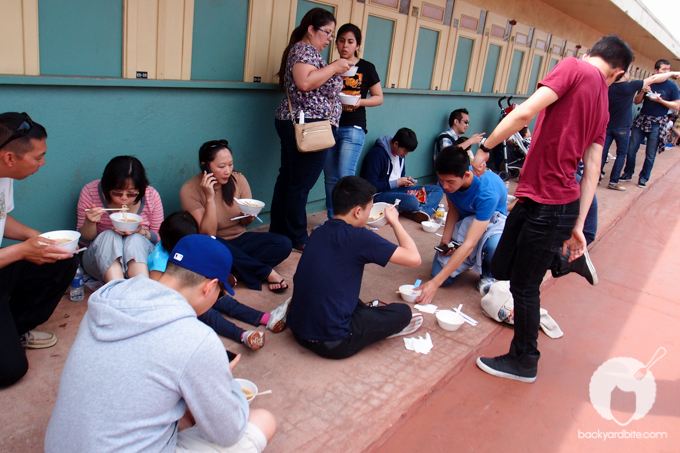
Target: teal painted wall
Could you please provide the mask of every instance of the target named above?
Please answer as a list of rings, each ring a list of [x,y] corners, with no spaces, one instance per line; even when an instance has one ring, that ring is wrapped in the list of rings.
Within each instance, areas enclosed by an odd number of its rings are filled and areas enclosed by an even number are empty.
[[[191,78],[195,80],[243,81],[246,46],[249,2],[245,0],[200,0],[195,2],[193,30]]]
[[[430,89],[434,67],[439,36],[439,32],[421,27],[419,31],[411,84],[411,88],[416,89]]]
[[[368,18],[367,29],[362,31],[364,35],[363,42],[364,51],[363,56],[364,59],[373,63],[379,76],[383,86],[386,86],[387,74],[389,63],[394,26],[394,21],[369,15]]]
[[[490,44],[487,56],[481,90],[482,93],[492,93],[498,65],[501,49],[501,47],[496,45]]]
[[[296,26],[300,24],[301,20],[308,11],[314,8],[319,7],[328,11],[335,15],[335,9],[331,6],[305,0],[298,0],[297,6],[296,17]],[[331,46],[335,46],[335,41],[332,41],[321,53],[325,60],[328,62],[330,51]],[[336,24],[336,29],[337,29],[343,24]]]
[[[15,184],[15,218],[41,231],[75,227],[75,210],[79,193],[83,185],[100,177],[107,162],[116,155],[129,154],[137,156],[145,166],[151,185],[160,191],[166,214],[181,208],[178,197],[180,186],[198,172],[197,152],[201,144],[210,139],[227,138],[233,147],[236,169],[247,176],[254,196],[267,204],[263,218],[267,223],[273,189],[280,162],[280,143],[274,128],[274,110],[283,97],[268,84],[253,89],[237,88],[239,84],[230,84],[230,88],[193,88],[197,82],[153,82],[168,88],[143,86],[141,81],[120,81],[135,86],[53,86],[9,84],[0,76],[0,104],[5,111],[25,111],[46,127],[49,135],[46,163],[37,174]],[[407,173],[423,182],[432,181],[432,149],[434,137],[445,128],[450,111],[460,106],[467,107],[474,122],[469,133],[491,132],[498,122],[497,96],[472,95],[454,95],[444,92],[409,93],[405,90],[386,90],[384,105],[367,110],[369,131],[363,153],[367,152],[379,136],[394,134],[399,127],[410,127],[419,137],[419,147],[407,159]],[[308,213],[324,209],[323,175],[309,196]],[[19,77],[12,80],[33,80]]]
[[[453,74],[450,87],[450,91],[465,91],[466,89],[467,81],[474,42],[474,40],[462,37],[459,37],[457,47]]]
[[[535,55],[533,61],[530,77],[528,89],[528,93],[529,95],[534,93],[536,89],[538,81],[538,77],[543,57],[541,56]]]
[[[517,92],[517,88],[519,77],[524,55],[524,52],[516,50],[514,50],[511,65],[506,93],[514,94]]]
[[[123,7],[123,0],[108,0],[103,2],[87,0],[39,0],[38,6],[40,63],[40,73],[46,75],[97,76],[122,77]]]
[[[558,60],[555,59],[551,59],[549,67],[549,71],[550,71],[558,64]]]

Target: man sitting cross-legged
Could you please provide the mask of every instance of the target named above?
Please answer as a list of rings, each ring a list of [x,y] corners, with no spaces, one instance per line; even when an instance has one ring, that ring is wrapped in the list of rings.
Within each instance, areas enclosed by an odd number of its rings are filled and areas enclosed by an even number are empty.
[[[58,396],[46,434],[45,451],[52,452],[163,451],[261,452],[275,433],[276,421],[271,413],[262,409],[250,410],[244,393],[231,374],[239,356],[230,363],[221,341],[212,329],[198,320],[197,315],[207,312],[227,286],[233,258],[225,245],[207,235],[190,235],[181,239],[172,251],[165,272],[157,282],[143,276],[110,282],[90,297],[86,313],[62,373]]]
[[[354,176],[348,176],[340,179],[333,190],[332,195],[335,216],[315,230],[311,235],[294,276],[294,290],[287,322],[297,342],[323,358],[340,359],[350,357],[369,345],[396,334],[411,334],[422,324],[422,314],[413,315],[409,306],[401,303],[369,308],[359,298],[364,267],[371,262],[384,266],[389,262],[415,268],[421,264],[421,258],[414,242],[399,222],[397,210],[389,205],[385,211],[385,217],[397,236],[398,246],[365,228],[373,203],[374,187],[364,179]]]
[[[459,248],[444,253],[436,252],[432,269],[432,279],[421,286],[422,294],[415,302],[426,304],[432,301],[439,287],[453,284],[459,274],[472,268],[482,275],[477,288],[485,295],[494,280],[489,270],[489,266],[504,227],[507,214],[507,189],[499,176],[492,172],[486,172],[480,177],[474,175],[468,156],[465,150],[458,146],[452,146],[442,149],[435,162],[435,170],[448,201],[449,209],[442,238],[441,245],[448,245],[451,239],[461,244]]]

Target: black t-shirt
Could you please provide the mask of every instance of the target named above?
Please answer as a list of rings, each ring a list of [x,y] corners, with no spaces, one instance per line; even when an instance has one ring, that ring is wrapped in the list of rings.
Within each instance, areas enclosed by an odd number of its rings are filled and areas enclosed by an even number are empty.
[[[608,93],[609,103],[609,109],[610,119],[607,128],[611,129],[620,128],[629,128],[632,124],[632,106],[635,94],[642,89],[644,82],[641,80],[634,80],[636,81],[614,83],[610,85]]]
[[[381,82],[373,64],[360,58],[357,64],[358,68],[354,77],[342,77],[343,81],[343,86],[342,93],[349,95],[360,95],[362,99],[366,99],[370,87]],[[355,112],[343,111],[341,116],[339,125],[349,127],[358,126],[367,131],[366,118],[366,111],[365,107],[359,107]]]
[[[326,222],[311,234],[294,276],[294,289],[286,324],[303,339],[310,341],[332,341],[341,340],[349,336],[351,320],[359,299],[364,268],[365,264],[374,263],[384,267],[388,263],[398,246],[367,229],[352,226],[340,219],[333,219]]]

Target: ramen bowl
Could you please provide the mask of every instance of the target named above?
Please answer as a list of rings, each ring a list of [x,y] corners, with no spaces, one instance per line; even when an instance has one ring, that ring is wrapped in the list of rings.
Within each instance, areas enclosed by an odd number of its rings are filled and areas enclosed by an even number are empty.
[[[342,104],[347,105],[353,106],[357,103],[360,98],[360,95],[347,95],[343,93],[339,93],[338,96]]]
[[[441,225],[435,222],[431,221],[424,221],[420,223],[424,231],[431,233],[433,233],[437,232]]]
[[[50,239],[59,241],[61,243],[56,246],[71,253],[73,253],[77,249],[77,245],[81,235],[79,232],[70,230],[56,230],[58,231],[47,232],[40,235],[42,237]]]
[[[137,230],[142,219],[141,215],[133,214],[128,212],[125,218],[128,220],[124,220],[123,213],[118,212],[110,215],[114,228],[119,231],[124,232],[128,231],[133,232]]]
[[[351,77],[355,76],[358,69],[358,66],[355,65],[355,66],[350,67],[350,69],[344,73],[340,74],[343,77]]]
[[[413,303],[421,294],[423,290],[414,291],[414,285],[403,285],[399,287],[399,292],[403,300],[407,302]]]
[[[249,406],[258,393],[258,387],[251,381],[244,379],[239,378],[235,378],[235,381],[237,381],[241,387],[242,391],[245,393]]]
[[[376,228],[383,226],[387,223],[387,220],[384,213],[385,209],[390,204],[382,202],[374,203],[369,215],[367,225]]]
[[[442,329],[449,331],[456,331],[463,325],[465,321],[461,315],[451,310],[446,310],[444,311],[440,311],[436,313],[437,322]]]
[[[254,215],[254,216],[258,215],[265,205],[265,203],[261,201],[253,199],[240,198],[237,201],[238,204],[242,213],[248,215]]]

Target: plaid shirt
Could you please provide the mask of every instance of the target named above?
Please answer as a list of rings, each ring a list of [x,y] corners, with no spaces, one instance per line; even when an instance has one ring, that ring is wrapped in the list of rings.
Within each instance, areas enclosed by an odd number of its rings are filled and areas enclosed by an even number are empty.
[[[639,128],[644,132],[648,133],[651,132],[652,124],[657,123],[659,124],[659,135],[658,152],[661,153],[665,151],[666,139],[670,130],[668,123],[669,120],[667,115],[659,116],[652,116],[644,114],[639,114],[635,120],[633,127]]]

